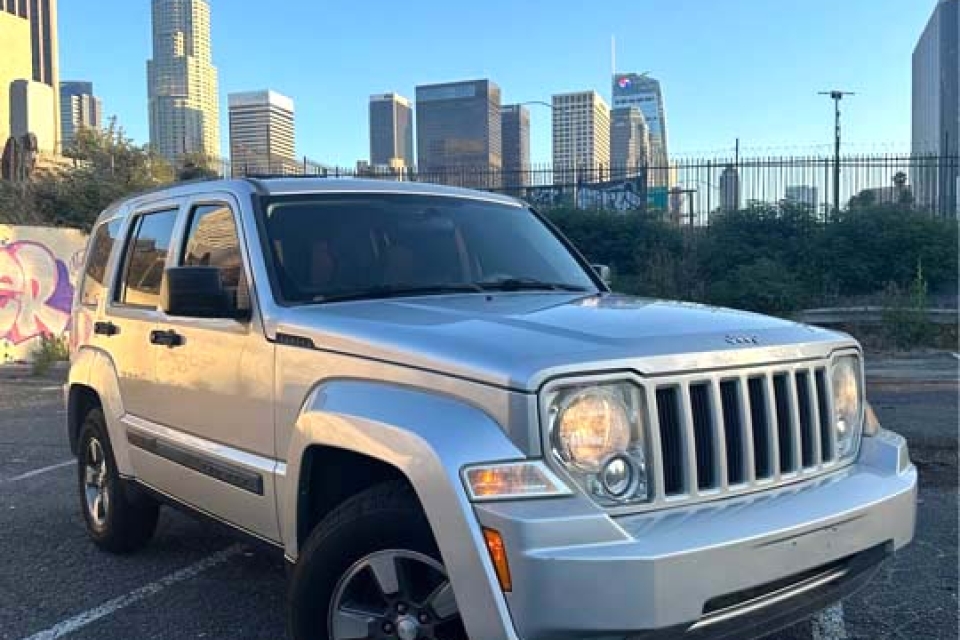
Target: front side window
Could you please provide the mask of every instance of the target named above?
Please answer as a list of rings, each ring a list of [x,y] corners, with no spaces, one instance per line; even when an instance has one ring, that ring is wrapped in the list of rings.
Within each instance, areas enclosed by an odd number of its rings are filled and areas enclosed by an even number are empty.
[[[205,266],[214,267],[219,270],[223,288],[234,310],[249,308],[249,298],[243,266],[242,254],[234,214],[227,205],[201,205],[193,210],[185,245],[180,262],[181,266]]]
[[[282,300],[290,304],[317,303],[348,299],[455,292],[480,292],[494,290],[551,290],[596,292],[595,282],[557,236],[529,210],[518,206],[448,197],[388,194],[323,194],[264,198],[262,205],[267,242]]]
[[[120,304],[143,307],[158,307],[161,285],[167,256],[170,246],[173,230],[177,217],[177,210],[166,210],[138,216],[134,221],[126,249],[124,265],[117,300]]]

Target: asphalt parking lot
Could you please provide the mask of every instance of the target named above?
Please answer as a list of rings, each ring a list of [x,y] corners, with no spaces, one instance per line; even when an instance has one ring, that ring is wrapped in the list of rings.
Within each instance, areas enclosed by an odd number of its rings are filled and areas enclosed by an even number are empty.
[[[223,530],[166,508],[153,544],[141,554],[119,558],[98,553],[85,536],[76,494],[75,472],[65,440],[59,381],[54,378],[13,378],[0,372],[0,639],[37,640],[61,637],[166,639],[219,638],[271,640],[284,638],[285,575],[281,555],[239,541]],[[883,424],[906,435],[921,477],[918,534],[912,546],[888,564],[870,586],[824,618],[778,634],[775,640],[906,639],[954,640],[958,637],[957,490],[958,361],[949,353],[920,359],[877,360],[869,375],[869,395]]]

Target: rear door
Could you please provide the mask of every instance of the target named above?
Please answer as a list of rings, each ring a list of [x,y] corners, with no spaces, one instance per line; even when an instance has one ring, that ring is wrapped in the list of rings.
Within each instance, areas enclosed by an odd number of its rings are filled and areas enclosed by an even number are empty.
[[[157,420],[156,405],[153,386],[156,350],[151,347],[151,333],[157,326],[160,288],[179,213],[178,203],[171,203],[132,214],[117,274],[117,282],[99,327],[95,328],[112,360],[117,373],[125,423],[135,419]]]

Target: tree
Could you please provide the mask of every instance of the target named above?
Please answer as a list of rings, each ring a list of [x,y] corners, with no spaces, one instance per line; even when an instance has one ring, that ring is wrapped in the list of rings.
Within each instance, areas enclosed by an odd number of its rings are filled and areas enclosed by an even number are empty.
[[[177,173],[177,178],[179,181],[202,180],[216,179],[220,177],[219,173],[213,168],[211,158],[201,153],[194,153],[186,154],[181,160],[179,169]]]
[[[100,130],[89,128],[81,128],[65,152],[66,156],[74,159],[74,166],[61,169],[36,172],[29,182],[20,185],[0,184],[0,221],[75,227],[89,229],[100,212],[119,199],[172,181],[174,176],[171,166],[148,147],[135,145],[113,118],[106,128]]]

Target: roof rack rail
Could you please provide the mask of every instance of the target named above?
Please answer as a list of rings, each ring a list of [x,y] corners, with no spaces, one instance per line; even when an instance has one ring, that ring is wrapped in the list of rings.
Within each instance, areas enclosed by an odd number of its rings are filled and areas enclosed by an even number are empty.
[[[243,176],[243,178],[260,180],[265,179],[299,179],[322,178],[330,177],[329,173],[305,174],[293,174],[271,173],[251,173]]]

